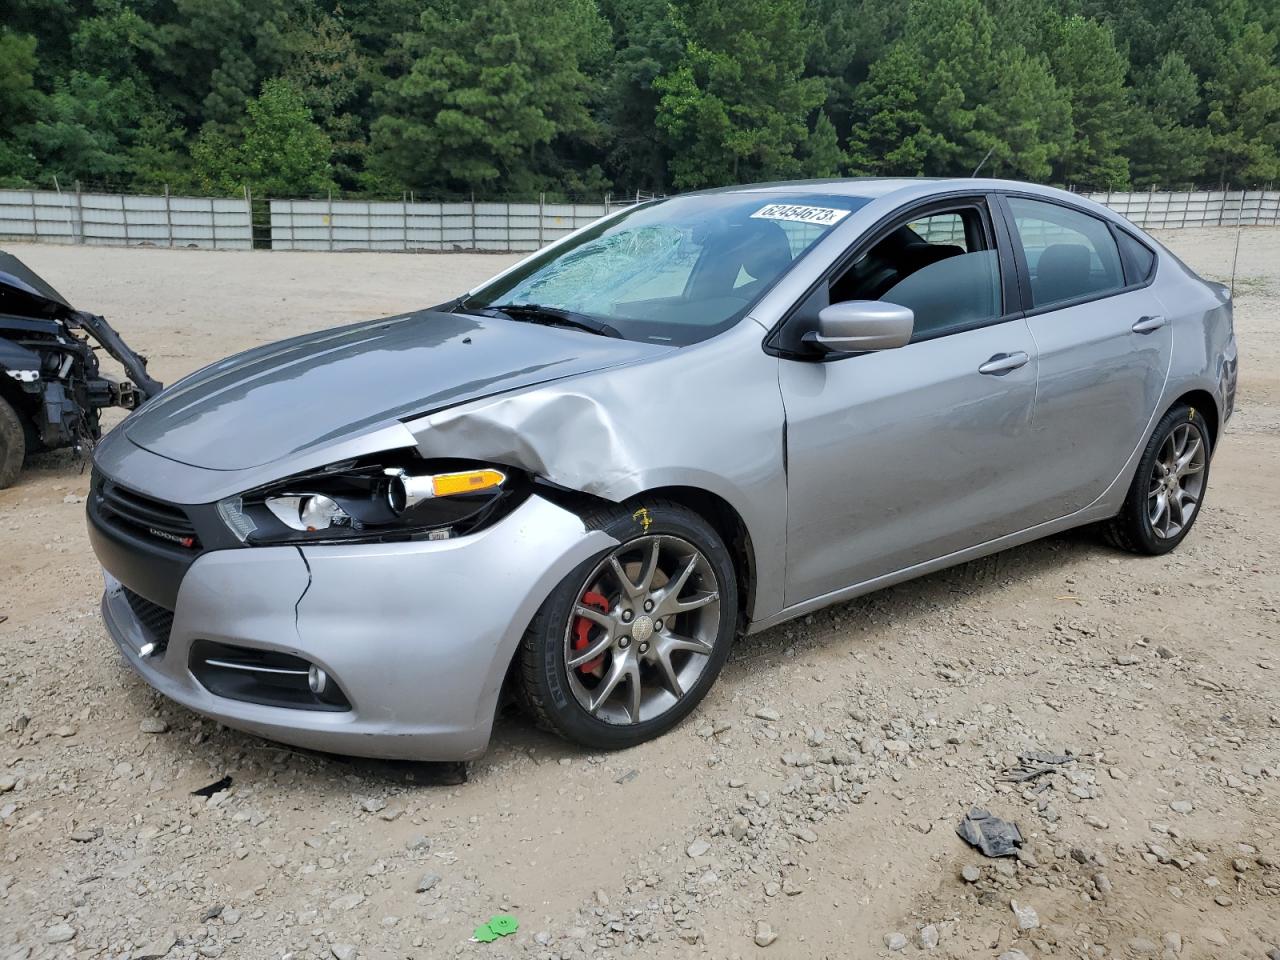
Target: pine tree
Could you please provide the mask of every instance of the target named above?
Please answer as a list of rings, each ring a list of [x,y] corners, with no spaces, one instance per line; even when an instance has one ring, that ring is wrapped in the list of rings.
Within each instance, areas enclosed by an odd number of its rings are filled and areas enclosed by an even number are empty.
[[[662,94],[656,122],[671,144],[671,179],[681,189],[794,176],[801,172],[808,116],[825,98],[823,81],[802,76],[808,43],[803,0],[683,0],[671,8],[686,49],[677,67],[654,83]]]

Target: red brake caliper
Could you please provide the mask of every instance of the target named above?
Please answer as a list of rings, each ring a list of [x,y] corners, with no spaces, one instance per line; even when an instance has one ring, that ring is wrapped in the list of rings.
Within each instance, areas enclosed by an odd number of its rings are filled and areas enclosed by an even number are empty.
[[[575,635],[573,642],[573,649],[578,650],[586,649],[589,645],[589,638],[591,629],[594,625],[591,621],[583,617],[577,617],[574,627]],[[608,598],[592,590],[588,589],[583,595],[580,602],[585,606],[593,607],[607,613],[610,608]],[[603,654],[578,668],[582,673],[589,674],[596,672],[603,664]]]

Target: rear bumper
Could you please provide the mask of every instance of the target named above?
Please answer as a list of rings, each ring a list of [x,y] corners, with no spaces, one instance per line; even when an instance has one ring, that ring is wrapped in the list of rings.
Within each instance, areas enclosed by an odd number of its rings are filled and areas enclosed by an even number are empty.
[[[102,606],[105,625],[128,663],[149,684],[178,703],[236,729],[305,748],[350,755],[423,760],[462,760],[479,756],[487,745],[502,684],[522,633],[547,594],[573,567],[617,542],[603,532],[586,530],[578,516],[533,496],[511,514],[485,531],[448,541],[307,547],[268,547],[215,551],[201,555],[182,577],[167,647],[147,657],[139,652],[154,638],[136,615],[125,592],[131,570],[111,554],[102,556],[106,585]],[[217,696],[203,686],[190,667],[191,645],[199,639],[298,656],[322,668],[341,688],[352,709],[328,712],[265,705]]]

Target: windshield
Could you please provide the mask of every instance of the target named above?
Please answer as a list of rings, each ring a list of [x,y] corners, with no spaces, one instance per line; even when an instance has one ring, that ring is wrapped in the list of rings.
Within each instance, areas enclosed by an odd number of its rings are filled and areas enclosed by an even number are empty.
[[[708,194],[669,198],[641,205],[606,223],[593,225],[567,244],[545,252],[462,300],[460,310],[522,305],[568,312],[604,325],[628,339],[685,345],[703,340],[732,326],[815,243],[867,199],[834,195],[788,194]],[[521,311],[517,319],[532,315]]]

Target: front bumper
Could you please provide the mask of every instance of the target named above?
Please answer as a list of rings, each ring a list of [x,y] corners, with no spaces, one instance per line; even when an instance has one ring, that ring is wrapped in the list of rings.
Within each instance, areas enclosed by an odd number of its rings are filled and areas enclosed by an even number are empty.
[[[212,551],[199,556],[182,577],[167,646],[148,657],[139,652],[154,638],[128,600],[130,566],[100,553],[107,588],[101,605],[107,628],[129,664],[149,684],[178,703],[236,729],[305,748],[350,755],[417,760],[463,760],[482,755],[487,745],[501,687],[523,631],[546,596],[576,565],[617,543],[605,533],[587,530],[578,516],[534,495],[512,513],[484,531],[451,540],[386,544],[259,547]],[[190,670],[191,645],[198,639],[297,656],[319,666],[340,686],[352,709],[329,712],[263,705],[214,695]]]

